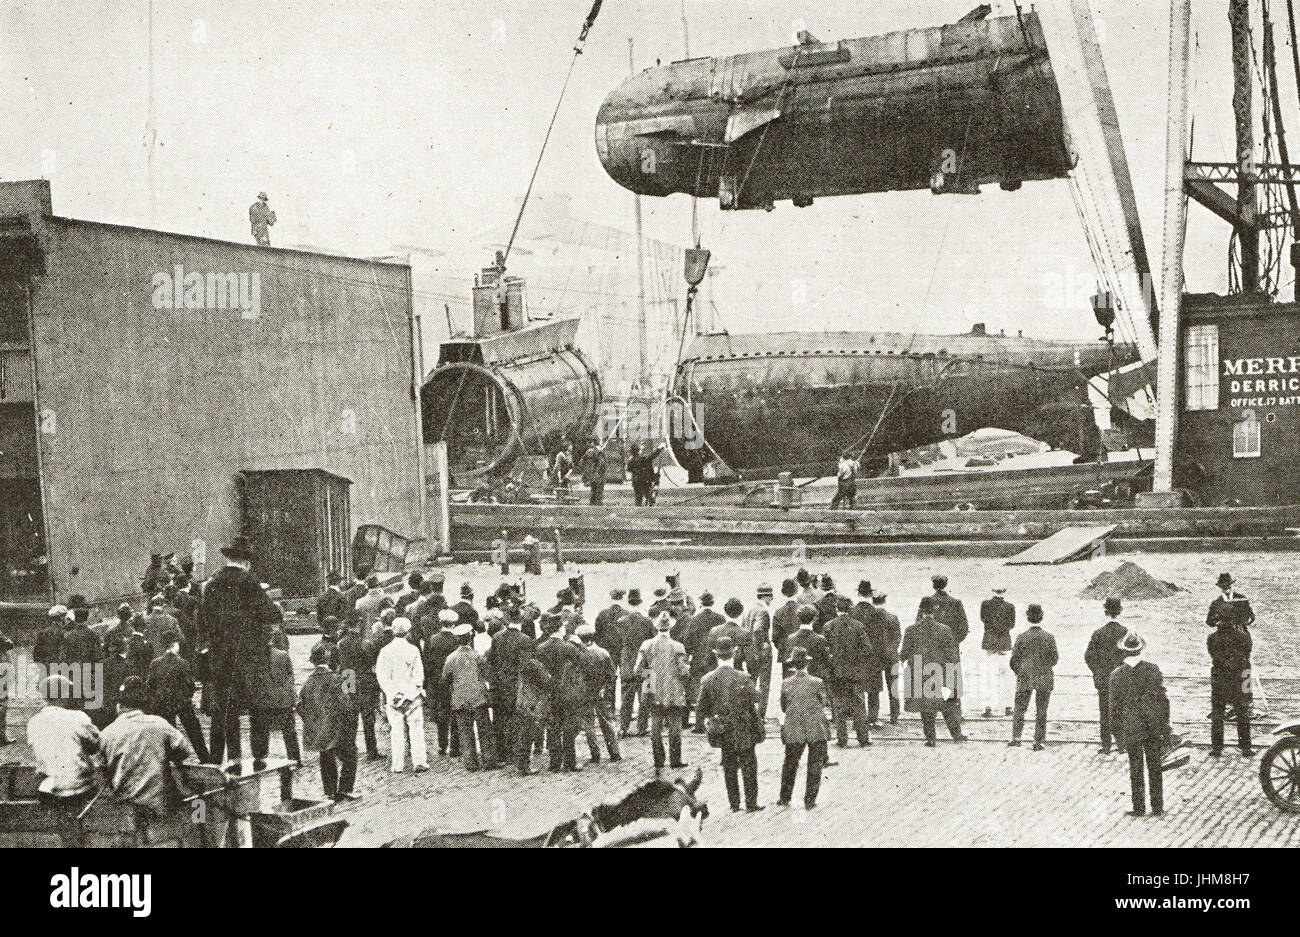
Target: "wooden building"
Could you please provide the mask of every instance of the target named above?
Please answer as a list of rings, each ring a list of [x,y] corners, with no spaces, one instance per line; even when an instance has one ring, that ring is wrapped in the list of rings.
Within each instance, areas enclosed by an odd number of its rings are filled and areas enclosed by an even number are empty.
[[[1174,486],[1190,491],[1199,506],[1300,504],[1300,303],[1274,303],[1259,295],[1192,294],[1184,298],[1181,346],[1179,429],[1174,461]]]
[[[421,445],[409,267],[54,216],[48,182],[0,183],[0,600],[52,601],[78,592],[103,603],[135,592],[150,553],[190,554],[211,573],[222,562],[217,547],[242,530],[241,481],[268,470],[316,470],[350,482],[350,524],[378,523],[409,537],[423,536]]]

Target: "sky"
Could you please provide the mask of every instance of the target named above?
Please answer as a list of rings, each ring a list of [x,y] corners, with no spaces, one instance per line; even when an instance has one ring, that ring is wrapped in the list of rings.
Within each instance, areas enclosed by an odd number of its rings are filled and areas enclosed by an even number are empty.
[[[0,12],[0,105],[11,131],[0,137],[0,179],[49,178],[56,214],[246,241],[247,206],[263,188],[280,217],[275,243],[309,245],[361,255],[389,254],[395,244],[421,245],[456,256],[476,234],[511,223],[551,116],[589,0],[300,0],[154,0],[153,111],[150,115],[149,4],[144,0],[9,0]],[[699,202],[703,238],[719,270],[713,298],[724,326],[736,332],[803,328],[964,331],[973,323],[1050,338],[1095,337],[1089,308],[1048,302],[1052,284],[1087,284],[1093,276],[1084,236],[1064,181],[1027,183],[1015,194],[988,187],[979,197],[933,196],[927,191],[822,199],[810,208],[722,214],[715,200]],[[629,72],[629,45],[635,69],[685,56],[722,55],[788,45],[799,28],[827,41],[956,21],[976,0],[818,0],[606,0],[570,83],[537,182],[539,190],[567,192],[576,215],[630,230],[634,199],[606,176],[594,151],[594,118],[602,100]],[[1168,9],[1166,0],[1092,0],[1150,250],[1158,260],[1164,166]],[[1232,159],[1231,74],[1223,0],[1194,0],[1195,159]],[[1227,227],[1192,204],[1185,263],[1189,291],[1223,291],[1226,286]],[[690,240],[690,198],[643,199],[646,234],[684,245]],[[1287,121],[1300,134],[1284,6],[1275,2]],[[996,2],[994,14],[1014,13],[1013,3]],[[154,198],[148,181],[152,138]],[[528,276],[526,257],[511,272]],[[467,289],[477,263],[462,271]]]

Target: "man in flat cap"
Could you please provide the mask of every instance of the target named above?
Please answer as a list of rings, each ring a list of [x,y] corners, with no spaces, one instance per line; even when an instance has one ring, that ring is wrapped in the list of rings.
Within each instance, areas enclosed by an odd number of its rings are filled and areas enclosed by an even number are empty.
[[[268,227],[276,224],[276,213],[269,208],[269,198],[266,191],[258,192],[256,201],[250,206],[249,211],[250,228],[257,244],[261,246],[270,246]]]
[[[483,766],[489,771],[501,767],[489,717],[486,670],[481,658],[473,648],[474,629],[468,622],[460,622],[451,631],[459,645],[445,660],[441,673],[441,679],[448,697],[450,710],[456,722],[465,769],[472,772],[479,769],[481,748]]]
[[[730,638],[720,635],[711,651],[717,662],[716,668],[707,674],[701,682],[696,719],[706,728],[710,745],[720,750],[722,771],[731,809],[737,813],[741,808],[740,782],[743,777],[745,809],[750,812],[759,811],[756,745],[763,740],[765,733],[764,721],[758,710],[759,703],[754,678],[733,668],[735,648]]]
[[[617,674],[617,669],[610,654],[596,642],[596,627],[584,623],[575,630],[582,652],[581,662],[587,699],[578,717],[588,744],[591,764],[600,763],[600,751],[597,744],[596,731],[598,725],[610,762],[621,761],[617,731],[613,713]]]

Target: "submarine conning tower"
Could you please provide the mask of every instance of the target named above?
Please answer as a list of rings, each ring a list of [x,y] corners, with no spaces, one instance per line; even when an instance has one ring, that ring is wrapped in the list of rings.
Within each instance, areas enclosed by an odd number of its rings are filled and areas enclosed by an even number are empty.
[[[594,429],[602,394],[598,375],[574,344],[579,319],[529,322],[524,279],[505,276],[499,254],[496,265],[484,268],[475,279],[472,335],[453,336],[441,345],[437,367],[427,376],[420,392],[425,443],[447,442],[449,469],[455,486],[469,486],[488,476],[507,472],[520,456],[551,456],[565,441],[588,438]]]
[[[1060,98],[1039,19],[1035,13],[989,18],[983,5],[955,24],[906,30],[865,38],[823,43],[802,32],[799,45],[720,58],[696,58],[646,69],[626,80],[605,99],[596,117],[596,152],[610,177],[638,194],[664,196],[679,192],[718,200],[722,209],[771,208],[775,201],[789,199],[802,208],[818,197],[929,188],[936,193],[977,193],[981,184],[996,183],[1011,191],[1024,181],[1063,178],[1075,163],[1064,127]]]

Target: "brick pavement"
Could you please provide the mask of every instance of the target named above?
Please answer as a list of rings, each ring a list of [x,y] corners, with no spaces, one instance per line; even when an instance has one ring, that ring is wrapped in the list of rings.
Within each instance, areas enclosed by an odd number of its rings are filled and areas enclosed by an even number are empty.
[[[1195,748],[1190,765],[1166,775],[1166,817],[1134,819],[1123,815],[1129,805],[1127,757],[1097,755],[1094,743],[1058,741],[1042,752],[1006,747],[1005,736],[956,744],[942,740],[936,750],[921,746],[916,724],[908,723],[877,733],[870,749],[830,747],[838,765],[827,769],[816,810],[802,810],[803,772],[799,776],[792,808],[775,807],[783,748],[772,732],[759,750],[761,800],[768,808],[758,815],[730,814],[715,752],[698,735],[684,737],[684,757],[705,769],[701,795],[710,805],[711,816],[704,829],[706,845],[717,847],[920,846],[1300,846],[1300,814],[1281,813],[1264,799],[1257,780],[1258,759],[1244,759],[1232,751],[1216,762]],[[577,775],[541,773],[525,780],[509,770],[471,774],[434,751],[432,772],[391,776],[386,762],[363,763],[358,786],[365,798],[338,811],[353,823],[340,845],[373,847],[414,828],[433,826],[450,830],[494,828],[506,835],[533,835],[597,802],[615,800],[652,774],[648,739],[625,739],[623,763],[587,767]],[[320,791],[314,767],[300,775],[308,792]],[[982,735],[993,736],[993,726],[973,725]],[[667,836],[654,845],[672,845]]]

